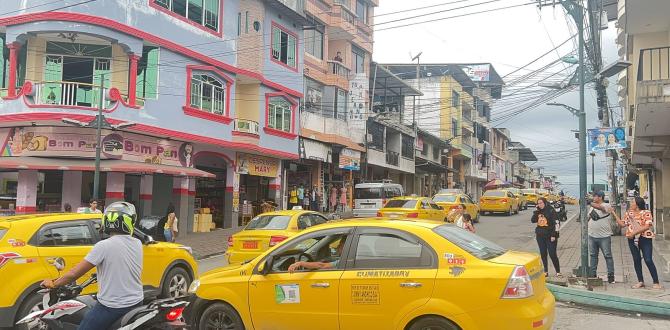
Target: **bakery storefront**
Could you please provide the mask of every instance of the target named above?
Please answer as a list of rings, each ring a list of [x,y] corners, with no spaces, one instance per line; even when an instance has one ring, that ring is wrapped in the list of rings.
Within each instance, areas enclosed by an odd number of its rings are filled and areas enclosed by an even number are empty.
[[[236,171],[239,176],[239,191],[233,190],[233,205],[239,205],[239,218],[238,225],[245,225],[247,221],[258,214],[273,210],[280,207],[281,195],[281,161],[275,158],[264,156],[237,152]]]

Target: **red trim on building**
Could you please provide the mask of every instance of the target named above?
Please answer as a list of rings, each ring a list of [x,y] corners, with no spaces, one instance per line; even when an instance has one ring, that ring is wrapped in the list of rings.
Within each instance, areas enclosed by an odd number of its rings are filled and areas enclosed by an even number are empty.
[[[216,36],[221,37],[223,36],[223,13],[224,7],[223,0],[219,2],[219,14],[218,29],[219,30],[215,31],[202,25],[192,21],[185,17],[179,15],[155,3],[155,0],[148,0],[149,6],[168,15],[178,19],[204,31],[208,32]],[[203,15],[204,18],[204,12]]]
[[[125,197],[124,192],[117,192],[107,191],[105,194],[106,198],[120,199],[124,199]]]
[[[233,120],[230,117],[230,113],[231,87],[234,81],[235,80],[222,71],[213,66],[197,65],[187,65],[186,68],[187,73],[186,86],[186,101],[184,107],[184,112],[189,115],[195,115],[192,113],[187,113],[187,107],[190,110],[195,110],[206,113],[212,116],[225,118],[223,120],[212,117],[202,117],[195,114],[196,117],[221,122],[228,124]],[[193,70],[208,71],[212,72],[224,80],[226,87],[225,113],[223,116],[209,113],[193,107],[191,105],[191,84],[192,72]]]
[[[189,190],[186,188],[173,188],[172,191],[173,194],[178,195],[187,195],[189,194]]]
[[[120,23],[117,21],[101,17],[78,13],[56,12],[37,12],[8,17],[0,18],[0,26],[8,26],[21,24],[38,21],[60,21],[81,22],[116,30],[136,37],[142,39],[147,42],[156,44],[161,47],[176,52],[180,53],[192,58],[225,70],[231,72],[260,80],[261,83],[269,87],[279,90],[296,97],[302,97],[303,93],[266,79],[262,74],[239,68],[194,51],[186,47],[130,26]]]
[[[152,194],[140,194],[140,200],[152,200],[153,198]]]
[[[194,196],[196,195],[196,191],[190,191],[189,189],[188,194],[190,196]]]
[[[280,190],[281,186],[280,184],[269,184],[268,187],[269,189],[274,190]]]
[[[232,130],[232,135],[235,136],[252,138],[256,139],[260,139],[260,136],[257,134],[247,132],[233,131]]]
[[[137,79],[138,61],[140,56],[133,54],[129,55],[130,66],[129,70],[128,87],[128,103],[131,107],[136,105],[136,83]]]
[[[187,106],[183,106],[182,108],[185,115],[216,122],[222,123],[227,125],[231,123],[233,119],[227,116],[218,115],[211,113],[195,108]]]
[[[298,136],[295,132],[295,119],[297,110],[298,102],[291,97],[287,94],[283,92],[277,92],[273,93],[265,93],[265,125],[264,130],[267,134],[281,137],[289,139],[294,139]],[[269,127],[269,107],[270,99],[274,97],[281,97],[287,100],[291,105],[291,131],[289,132],[284,131]]]
[[[252,151],[269,156],[286,159],[299,159],[299,154],[279,151],[247,143],[235,142],[171,130],[144,124],[137,124],[125,130],[134,131],[143,134],[155,134],[161,136],[165,136],[180,140],[205,143],[235,149],[247,151]],[[72,119],[84,122],[93,120],[95,116],[60,113],[43,113],[30,112],[26,113],[0,115],[0,123],[15,122],[59,121],[65,118]],[[106,119],[112,124],[117,124],[124,121],[111,118]]]
[[[36,206],[16,206],[15,213],[19,214],[20,213],[35,213],[36,211]]]
[[[270,35],[271,35],[270,42],[270,60],[275,63],[292,71],[297,72],[299,63],[299,39],[296,33],[292,32],[291,30],[276,22],[272,20]],[[295,59],[296,67],[292,67],[274,58],[272,54],[272,49],[274,34],[272,31],[272,27],[276,27],[287,34],[292,35],[295,39]]]
[[[17,70],[18,58],[18,52],[21,46],[18,42],[14,42],[7,45],[9,49],[9,68],[8,89],[8,93],[7,97],[12,98],[16,97]]]

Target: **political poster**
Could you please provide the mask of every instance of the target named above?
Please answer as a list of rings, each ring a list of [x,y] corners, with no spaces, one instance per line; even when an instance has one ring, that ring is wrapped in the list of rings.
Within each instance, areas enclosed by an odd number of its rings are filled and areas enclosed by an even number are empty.
[[[590,152],[599,152],[607,150],[617,150],[627,147],[625,129],[621,127],[603,127],[605,128],[588,129],[588,144]]]

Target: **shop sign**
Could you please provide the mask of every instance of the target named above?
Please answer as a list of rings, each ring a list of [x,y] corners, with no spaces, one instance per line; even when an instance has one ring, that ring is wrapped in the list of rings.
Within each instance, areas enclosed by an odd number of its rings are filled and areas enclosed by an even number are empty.
[[[358,171],[360,170],[360,164],[361,154],[359,151],[343,148],[340,153],[339,164],[339,168],[347,170]]]
[[[304,150],[303,159],[317,160],[323,162],[331,162],[330,156],[331,148],[327,145],[320,142],[308,139],[302,139]]]
[[[96,139],[95,130],[89,129],[62,127],[25,127],[0,129],[0,139],[3,143],[1,153],[2,157],[13,156],[45,156],[94,158],[95,154]],[[122,132],[117,132],[105,130],[102,134],[101,145],[101,159],[114,159],[177,166],[193,167],[194,148],[193,144]]]
[[[245,174],[257,176],[272,177],[277,177],[278,173],[279,163],[278,159],[256,155],[241,153],[237,153],[237,172],[240,174]]]

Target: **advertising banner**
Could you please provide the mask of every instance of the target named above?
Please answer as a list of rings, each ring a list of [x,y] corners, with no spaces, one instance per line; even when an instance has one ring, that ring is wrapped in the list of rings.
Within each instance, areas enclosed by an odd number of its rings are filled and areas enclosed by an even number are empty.
[[[240,174],[244,174],[267,177],[278,177],[279,162],[278,159],[256,155],[241,153],[237,152],[237,172]]]
[[[627,144],[625,140],[626,135],[625,133],[625,129],[621,127],[606,127],[604,128],[588,129],[588,144],[590,152],[597,152],[607,150],[614,150],[626,148]]]
[[[360,170],[360,166],[361,152],[349,149],[343,148],[340,153],[339,164],[339,168],[347,170],[358,171]]]
[[[490,79],[490,64],[478,64],[476,65],[460,65],[461,68],[472,81],[477,82],[488,82]]]

